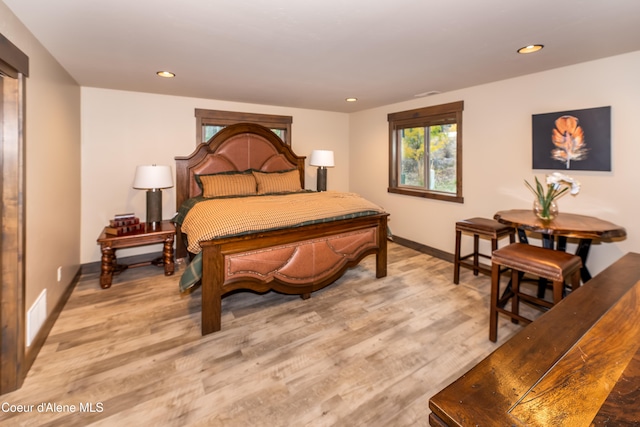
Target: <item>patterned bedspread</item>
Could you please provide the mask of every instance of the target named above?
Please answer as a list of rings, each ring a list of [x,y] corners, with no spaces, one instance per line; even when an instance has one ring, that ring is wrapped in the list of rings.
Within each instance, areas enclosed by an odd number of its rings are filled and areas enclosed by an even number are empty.
[[[385,212],[382,208],[354,193],[329,191],[325,192],[308,192],[258,196],[211,199],[206,199],[190,203],[191,206],[186,214],[180,212],[177,217],[181,223],[182,232],[186,234],[188,239],[188,250],[197,255],[191,262],[181,279],[180,286],[181,291],[188,289],[200,280],[202,263],[200,242],[216,238],[236,236],[262,231],[267,231],[376,214]]]
[[[198,242],[220,237],[235,236],[249,233],[294,227],[338,218],[343,219],[357,213],[371,214],[385,212],[380,207],[354,193],[330,191],[326,192],[309,192],[237,198],[211,199],[200,202],[190,209],[182,224],[182,232],[188,235],[188,251],[198,254],[202,250]]]

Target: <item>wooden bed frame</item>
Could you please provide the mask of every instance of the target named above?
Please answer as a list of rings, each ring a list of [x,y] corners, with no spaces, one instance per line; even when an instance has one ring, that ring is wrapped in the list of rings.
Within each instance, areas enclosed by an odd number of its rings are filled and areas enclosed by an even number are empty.
[[[202,288],[202,335],[221,330],[221,297],[234,290],[245,289],[263,293],[272,290],[288,294],[300,294],[305,300],[313,292],[334,282],[348,269],[358,264],[366,256],[376,254],[376,278],[385,277],[387,265],[387,213],[372,215],[293,228],[211,240],[201,243],[203,255]],[[261,125],[244,123],[227,126],[207,142],[200,144],[190,156],[176,157],[177,209],[186,199],[199,195],[201,191],[195,180],[195,175],[252,169],[269,172],[298,169],[303,189],[305,178],[305,157],[296,155],[276,134]],[[177,233],[177,258],[187,256],[185,237],[178,226]]]

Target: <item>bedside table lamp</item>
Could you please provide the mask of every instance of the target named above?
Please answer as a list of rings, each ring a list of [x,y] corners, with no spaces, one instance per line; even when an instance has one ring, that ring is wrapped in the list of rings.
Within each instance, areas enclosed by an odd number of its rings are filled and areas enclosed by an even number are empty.
[[[310,166],[318,166],[317,175],[317,191],[326,191],[327,175],[327,167],[334,167],[334,155],[333,151],[327,150],[313,150],[311,154],[310,161]]]
[[[146,198],[147,204],[147,217],[146,222],[154,226],[162,221],[162,194],[161,189],[173,187],[173,179],[170,166],[159,166],[155,165],[147,165],[137,166],[133,186],[133,188],[147,190]]]

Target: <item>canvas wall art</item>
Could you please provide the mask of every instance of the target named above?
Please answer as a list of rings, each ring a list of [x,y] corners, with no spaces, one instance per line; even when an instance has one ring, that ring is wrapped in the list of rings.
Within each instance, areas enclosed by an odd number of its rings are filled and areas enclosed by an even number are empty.
[[[587,109],[575,110],[552,113],[538,114],[532,116],[533,147],[533,169],[607,171],[611,171],[611,106]]]

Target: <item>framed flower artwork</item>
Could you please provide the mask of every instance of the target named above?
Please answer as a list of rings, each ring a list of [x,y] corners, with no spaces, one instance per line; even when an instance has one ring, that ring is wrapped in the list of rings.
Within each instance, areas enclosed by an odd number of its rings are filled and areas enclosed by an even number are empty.
[[[537,114],[532,116],[532,149],[533,169],[564,170],[611,171],[611,106],[551,113]]]

